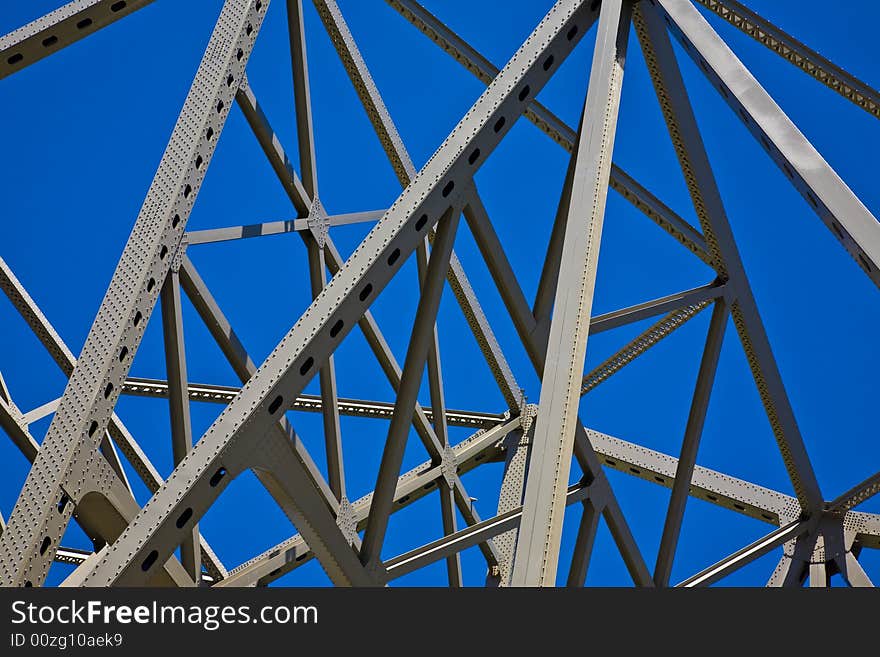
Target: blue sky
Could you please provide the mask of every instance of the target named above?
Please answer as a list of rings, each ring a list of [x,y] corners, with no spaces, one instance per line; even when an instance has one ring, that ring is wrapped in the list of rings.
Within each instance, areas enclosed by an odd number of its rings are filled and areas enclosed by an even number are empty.
[[[3,225],[0,252],[75,354],[79,353],[180,110],[222,2],[158,2],[0,83]],[[877,291],[690,62],[679,57],[748,274],[826,500],[880,469],[875,376],[880,360],[873,338],[880,314]],[[424,163],[485,87],[384,3],[340,0],[340,6],[417,167]],[[311,3],[305,2],[320,198],[331,213],[379,209],[391,204],[401,190]],[[305,251],[299,236],[287,235],[190,248],[189,254],[256,362],[264,358],[310,303]],[[588,426],[673,455],[679,450],[709,315],[705,312],[582,400],[581,417]],[[874,156],[880,149],[880,124],[872,117],[710,14],[709,21],[871,211],[880,209]],[[478,187],[528,299],[535,291],[567,160],[562,149],[522,119],[475,177]],[[594,310],[604,312],[710,282],[714,273],[613,192],[609,193]],[[791,487],[732,324],[727,333],[697,463],[789,493]],[[232,110],[188,225],[196,229],[293,218],[293,209],[238,110]],[[697,224],[635,37],[631,34],[614,160],[684,217]],[[880,11],[874,3],[777,2],[749,0],[749,6],[876,88],[875,27]],[[202,531],[229,568],[290,536],[294,530],[251,474],[238,478],[201,522]],[[425,1],[427,7],[501,67],[551,6],[551,0]],[[448,287],[438,316],[447,401],[449,408],[501,411],[505,405]],[[254,90],[293,162],[297,157],[284,2],[273,1],[247,71]],[[8,302],[0,299],[0,368],[19,407],[28,410],[62,394],[64,378]],[[770,526],[691,499],[672,579],[677,582],[769,531]],[[540,387],[464,221],[455,247],[521,385],[536,404]],[[611,471],[610,477],[648,564],[654,566],[669,490]],[[388,425],[381,420],[341,419],[349,498],[372,491]],[[392,392],[358,330],[343,342],[336,358],[340,396],[392,400]],[[399,361],[403,361],[416,302],[416,272],[412,258],[372,307]],[[173,468],[165,401],[122,398],[117,410],[164,476]],[[593,29],[538,98],[572,126],[580,115],[593,47]],[[392,516],[383,555],[390,558],[441,535],[439,503],[434,495]],[[190,380],[233,385],[239,383],[190,305],[184,306]],[[629,584],[629,578],[602,523],[587,583],[601,585]],[[489,463],[463,478],[482,517],[494,515],[502,465]],[[7,518],[27,473],[27,463],[12,445],[3,445],[0,509]],[[132,367],[131,375],[165,378],[159,315],[155,315]],[[5,33],[63,4],[58,0],[7,4],[0,13],[0,33]],[[588,345],[587,368],[599,364],[651,321],[595,336]],[[324,465],[320,415],[289,414],[318,464]],[[775,563],[774,553],[725,580],[729,584],[764,584]],[[277,582],[288,585],[322,585],[329,581],[314,561]],[[482,584],[486,565],[476,548],[462,554],[466,584]],[[369,230],[364,225],[335,228],[332,237],[346,256]],[[398,580],[401,585],[443,584],[446,570],[440,564]],[[567,516],[560,573],[563,582],[579,514],[571,510]],[[221,409],[193,403],[194,434],[201,435]],[[423,461],[426,453],[412,433],[403,468]],[[862,559],[869,574],[880,580],[880,556],[867,550]],[[63,543],[88,548],[87,538],[72,524]],[[54,565],[49,582],[63,580],[67,566]],[[46,419],[31,428],[39,441],[49,424]],[[467,429],[451,429],[453,442],[466,438]],[[880,513],[880,500],[871,500],[863,509]],[[137,483],[134,490],[143,503],[147,491]]]

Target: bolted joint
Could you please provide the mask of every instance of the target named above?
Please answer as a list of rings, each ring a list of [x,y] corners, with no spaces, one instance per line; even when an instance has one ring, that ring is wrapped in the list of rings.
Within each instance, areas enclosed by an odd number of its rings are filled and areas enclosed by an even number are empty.
[[[318,196],[316,195],[311,206],[307,220],[307,224],[310,232],[317,243],[319,248],[324,249],[329,228],[329,219],[325,210]]]
[[[441,468],[441,472],[448,486],[453,490],[458,474],[458,467],[457,457],[452,447],[447,444],[442,453]]]
[[[340,502],[336,518],[336,522],[347,542],[351,545],[356,544],[358,536],[357,531],[357,522],[353,507],[347,498],[343,496]]]
[[[837,514],[823,514],[817,530],[818,534],[811,558],[811,563],[824,563],[831,562],[845,554],[852,542],[846,540],[843,519]]]

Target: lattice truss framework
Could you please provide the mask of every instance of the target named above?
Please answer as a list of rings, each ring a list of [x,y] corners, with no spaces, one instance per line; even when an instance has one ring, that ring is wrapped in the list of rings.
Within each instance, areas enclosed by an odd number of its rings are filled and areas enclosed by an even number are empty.
[[[387,0],[389,5],[487,85],[484,92],[421,170],[416,170],[335,0],[313,2],[404,190],[386,211],[329,216],[318,199],[309,83],[301,0],[287,0],[299,157],[297,173],[248,85],[246,66],[270,0],[226,0],[164,156],[79,358],[75,358],[6,264],[0,260],[2,288],[69,380],[62,398],[23,414],[0,385],[0,425],[33,466],[0,537],[0,583],[38,587],[53,560],[78,564],[65,585],[264,586],[315,557],[336,585],[381,585],[436,561],[445,561],[450,585],[462,585],[460,551],[479,545],[487,564],[487,585],[555,585],[564,508],[573,503],[583,508],[567,584],[583,586],[600,517],[604,518],[635,584],[668,586],[689,495],[774,525],[766,536],[677,585],[706,586],[782,545],[784,550],[770,585],[823,585],[837,572],[851,585],[871,585],[858,559],[861,549],[880,547],[880,516],[852,509],[880,489],[879,473],[829,503],[820,492],[741,261],[673,50],[675,38],[873,283],[880,283],[880,225],[750,74],[689,0],[559,0],[501,71],[414,0]],[[313,302],[261,365],[253,363],[185,251],[194,245],[296,231],[306,244]],[[677,458],[589,429],[578,418],[578,400],[696,315],[712,312],[680,454]],[[522,114],[572,155],[535,300],[528,304],[472,180],[475,173]],[[590,316],[606,197],[609,185],[717,273],[710,284],[607,314]],[[695,465],[697,452],[728,317],[732,317],[796,495],[787,495]],[[293,221],[186,232],[188,217],[233,102],[239,106],[298,215]],[[693,227],[611,161],[630,24],[636,32],[701,226]],[[230,571],[220,562],[196,524],[231,481],[250,468],[300,533]],[[498,412],[463,412],[446,409],[435,321],[442,292],[448,281],[508,406]],[[150,0],[77,0],[0,39],[0,76],[5,77],[149,4]],[[535,370],[542,379],[538,403],[528,405],[452,248],[462,214],[477,243]],[[872,115],[880,116],[877,92],[733,0],[698,1]],[[649,571],[603,469],[615,469],[672,489],[655,568]],[[389,427],[374,492],[355,501],[347,499],[339,415],[385,418]],[[404,363],[397,363],[369,307],[414,251],[417,259],[421,294]],[[169,398],[175,470],[164,480],[114,410],[119,394]],[[594,23],[595,48],[581,124],[572,129],[533,99]],[[397,395],[393,403],[338,398],[333,353],[348,331],[361,330]],[[189,383],[183,345],[181,290],[188,296],[242,383],[242,388]],[[444,537],[390,560],[380,556],[391,513],[433,493],[440,496]],[[158,299],[160,303],[168,381],[132,378],[128,370]],[[505,461],[497,515],[484,521],[474,510],[461,476],[484,462]],[[587,336],[652,317],[660,319],[595,370],[584,373]],[[321,472],[285,417],[288,409],[322,413],[327,465]],[[332,227],[357,222],[376,223],[347,260],[335,247]],[[194,444],[188,402],[207,401],[226,405],[219,417]],[[412,426],[430,457],[423,464],[401,475],[402,456]],[[94,539],[94,553],[63,547],[59,543],[72,517]],[[142,509],[136,501],[119,459],[127,459],[153,496]],[[29,425],[54,414],[41,445],[30,434]],[[471,438],[451,446],[448,426],[471,427]],[[427,369],[431,407],[419,406],[418,391]],[[301,394],[313,377],[320,377],[320,396]],[[572,457],[585,475],[569,486]]]

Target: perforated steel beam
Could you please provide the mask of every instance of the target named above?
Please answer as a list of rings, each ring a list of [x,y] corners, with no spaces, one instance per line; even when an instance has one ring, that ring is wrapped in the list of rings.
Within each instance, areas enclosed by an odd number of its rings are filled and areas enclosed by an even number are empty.
[[[591,557],[601,512],[601,506],[592,500],[588,499],[584,503],[573,552],[572,561],[568,576],[567,587],[580,587],[584,586]]]
[[[504,445],[505,463],[498,500],[497,515],[504,516],[515,509],[522,508],[529,456],[534,435],[534,418],[537,413],[537,406],[530,404],[524,410],[521,416],[522,424],[519,430],[512,432],[505,439]],[[502,557],[495,569],[491,569],[487,576],[487,586],[496,586],[505,587],[510,586],[518,531],[518,524],[496,536],[494,542]]]
[[[310,230],[300,232],[306,247],[312,296],[316,297],[327,283],[327,272],[324,256],[324,241],[328,228],[326,214],[318,198],[318,185],[310,89],[306,50],[305,29],[301,0],[287,0],[287,18],[293,76],[294,100],[300,169],[305,193],[312,199],[308,221]],[[336,373],[333,355],[319,369],[319,379],[322,403],[323,428],[329,485],[336,499],[342,502],[347,501],[338,406]]]
[[[576,429],[574,454],[587,477],[591,478],[596,489],[603,488],[608,496],[609,502],[603,510],[603,514],[634,581],[644,585],[652,585],[650,575],[630,531],[590,445],[582,426]],[[535,317],[524,308],[522,304],[515,301],[515,295],[501,293],[508,311],[536,372],[542,375],[547,348],[546,333],[540,336],[535,330]],[[471,216],[469,220],[474,227],[474,236],[478,241],[481,252],[494,254],[489,260],[501,264],[504,260],[503,253],[496,239],[491,239],[493,232],[480,229],[479,209],[478,198],[471,196]],[[499,267],[492,266],[490,270],[494,277],[498,275]],[[591,11],[595,11],[595,7],[591,6]],[[491,581],[498,581],[495,576]]]
[[[816,79],[854,104],[880,119],[880,94],[866,83],[856,78],[815,51],[785,32],[780,28],[735,0],[696,0],[701,4],[715,13],[741,31]]]
[[[876,473],[843,493],[830,502],[829,506],[831,510],[839,512],[845,512],[866,501],[876,495],[880,490],[880,473]]]
[[[252,89],[245,79],[236,99],[263,150],[293,205],[300,212],[311,211],[312,202],[298,177],[295,173],[285,152],[257,101]],[[450,276],[450,283],[468,318],[473,320],[470,324],[480,344],[486,346],[484,353],[502,390],[512,390],[516,385],[511,372],[478,305],[469,305],[467,300],[475,298],[462,272],[462,277]],[[361,316],[358,323],[394,390],[400,386],[401,370],[370,312],[366,310]],[[438,461],[442,460],[443,447],[420,405],[415,406],[414,425],[429,454]],[[327,267],[335,276],[343,266],[343,260],[329,234],[325,232],[323,253]],[[462,514],[470,524],[480,521],[478,515],[468,502],[469,498],[460,481],[455,481],[455,499]],[[497,560],[491,543],[480,546],[490,565]],[[453,253],[450,269],[451,274],[457,270],[457,261]]]
[[[707,300],[670,313],[640,334],[583,377],[581,384],[581,395],[585,395],[627,365],[693,318],[711,304]]]
[[[164,283],[160,297],[168,388],[169,411],[171,427],[171,440],[173,461],[175,466],[181,462],[192,446],[192,434],[188,393],[188,383],[183,325],[183,315],[178,268],[173,266]],[[201,578],[201,557],[199,547],[199,532],[197,524],[193,524],[188,534],[180,545],[181,564],[197,585]]]
[[[0,38],[0,79],[18,71],[149,4],[154,0],[75,0]]]
[[[697,231],[655,196],[616,165],[612,165],[610,183],[612,188],[696,255],[709,264],[704,240]],[[497,75],[498,69],[465,41],[414,0],[385,0],[425,35],[453,57],[486,85]],[[535,100],[524,115],[553,140],[569,152],[574,153],[577,133]],[[587,31],[598,16],[599,4],[591,4],[591,23],[582,27],[583,32]],[[555,288],[554,284],[548,288],[551,297]]]
[[[315,0],[315,5],[359,97],[397,177],[403,187],[409,185],[415,174],[415,167],[354,40],[335,0]],[[520,400],[520,388],[498,343],[491,326],[483,311],[457,256],[453,252],[448,276],[450,285],[504,398],[511,409],[515,411]],[[572,36],[571,45],[576,44],[582,33],[578,33]],[[429,230],[428,237],[432,238],[433,232]]]

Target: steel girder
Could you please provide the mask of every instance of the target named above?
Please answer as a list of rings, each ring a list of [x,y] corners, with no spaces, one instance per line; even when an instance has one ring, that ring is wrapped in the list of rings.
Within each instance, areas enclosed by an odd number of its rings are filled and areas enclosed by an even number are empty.
[[[516,586],[553,585],[556,580],[556,571],[575,431],[579,424],[579,385],[584,366],[605,206],[632,8],[630,0],[606,0],[601,6],[595,49],[584,111],[582,116],[570,197],[567,204],[566,230],[558,277],[566,285],[558,285],[550,329],[535,430],[528,461],[521,522],[510,583]]]
[[[701,4],[740,30],[856,105],[880,119],[880,93],[793,37],[769,21],[760,16],[735,0],[696,0]]]
[[[679,585],[709,585],[781,545],[785,549],[769,584],[827,585],[830,574],[840,573],[851,586],[872,585],[857,558],[861,549],[880,547],[880,517],[851,510],[880,489],[875,475],[828,503],[824,503],[748,284],[670,44],[669,34],[677,38],[796,187],[875,283],[880,283],[880,230],[876,220],[804,138],[687,0],[560,0],[501,71],[414,0],[387,2],[489,86],[424,168],[417,172],[335,0],[314,2],[404,190],[388,210],[330,216],[322,209],[318,190],[302,0],[287,0],[301,180],[296,174],[247,81],[244,69],[269,1],[227,0],[169,145],[79,360],[75,359],[3,262],[1,286],[71,381],[61,398],[22,414],[0,378],[0,425],[34,465],[6,526],[0,517],[0,575],[8,586],[41,584],[52,559],[78,565],[68,585],[215,583],[221,586],[265,585],[316,556],[335,584],[377,586],[444,558],[451,586],[462,585],[458,553],[479,544],[490,567],[486,585],[554,585],[564,507],[578,501],[583,508],[567,584],[583,586],[600,515],[605,518],[636,584],[667,586],[686,500],[692,495],[780,527]],[[298,231],[306,244],[313,304],[261,366],[252,361],[184,250],[193,245]],[[711,304],[714,309],[679,459],[587,429],[576,415],[579,399]],[[573,154],[534,304],[530,308],[472,179],[474,174],[521,113]],[[702,468],[695,459],[729,308],[798,495],[794,498]],[[589,318],[606,189],[612,187],[719,274],[709,285]],[[633,20],[702,228],[698,231],[610,161],[631,5]],[[234,97],[298,213],[294,219],[184,233],[184,227]],[[198,531],[197,522],[232,478],[251,467],[300,532],[228,574]],[[435,313],[446,277],[509,408],[503,413],[452,411],[445,406]],[[78,0],[0,39],[0,79],[151,3]],[[458,215],[462,211],[542,384],[540,404],[528,405],[452,246]],[[698,1],[875,116],[878,93],[733,0]],[[648,572],[601,465],[673,488],[654,576]],[[368,307],[412,252],[416,252],[422,293],[405,365],[400,368]],[[339,415],[384,418],[391,424],[375,491],[350,504],[345,492]],[[584,114],[577,134],[534,97],[598,17],[598,37]],[[165,482],[113,411],[119,393],[169,398],[175,470]],[[332,353],[357,323],[397,394],[394,403],[338,398]],[[241,380],[242,388],[188,383],[180,317],[182,287]],[[386,561],[381,554],[389,515],[437,489],[440,494],[444,537]],[[133,378],[127,372],[161,290],[168,381]],[[487,461],[506,461],[496,517],[482,521],[471,504],[460,476]],[[592,372],[582,372],[587,336],[658,315],[666,315]],[[323,413],[328,466],[326,480],[283,414],[288,409]],[[379,222],[346,262],[327,233],[335,225]],[[190,400],[226,404],[219,418],[191,450]],[[401,476],[400,464],[409,426],[413,424],[431,459]],[[58,545],[72,513],[96,540],[95,554]],[[114,444],[154,494],[143,510],[134,502]],[[27,425],[54,413],[42,445],[31,436]],[[427,369],[431,406],[425,410],[416,402],[423,369]],[[451,445],[447,426],[477,427],[470,439]],[[567,485],[572,453],[585,474],[579,484]],[[314,374],[320,374],[321,396],[300,394]],[[458,529],[454,504],[469,526]],[[180,544],[183,569],[171,554]]]

